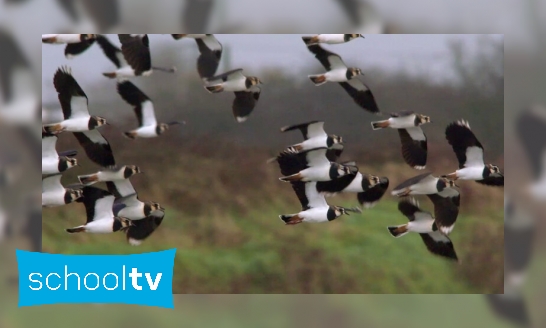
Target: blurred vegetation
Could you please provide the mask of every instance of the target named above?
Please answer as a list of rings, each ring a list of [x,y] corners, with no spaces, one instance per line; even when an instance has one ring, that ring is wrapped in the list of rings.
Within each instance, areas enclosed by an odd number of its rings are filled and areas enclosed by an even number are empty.
[[[115,92],[115,83],[111,81],[84,87],[93,113],[104,116],[114,125],[101,130],[110,142],[118,163],[139,165],[144,173],[131,179],[141,199],[158,201],[167,208],[167,215],[159,229],[139,247],[128,246],[121,234],[96,236],[67,234],[63,229],[84,223],[85,211],[80,203],[43,211],[43,252],[74,254],[121,254],[177,248],[173,291],[177,293],[503,293],[503,189],[482,186],[474,182],[461,182],[461,213],[451,237],[462,264],[457,266],[429,253],[418,236],[412,234],[396,240],[387,233],[387,225],[406,223],[406,218],[399,213],[390,191],[402,181],[420,173],[403,164],[397,131],[372,131],[370,121],[382,119],[360,109],[339,85],[329,84],[316,88],[307,79],[307,74],[318,67],[313,66],[294,72],[283,72],[270,68],[248,74],[258,75],[266,83],[256,109],[246,123],[237,124],[231,113],[232,94],[209,95],[203,88],[194,66],[195,53],[188,50],[172,57],[172,52],[157,50],[153,60],[163,66],[178,66],[176,75],[155,74],[150,78],[137,80],[136,84],[154,101],[159,121],[186,120],[187,126],[173,128],[160,138],[134,141],[123,138],[121,132],[134,128],[137,123],[131,109]],[[444,135],[444,128],[453,120],[466,118],[486,149],[486,161],[503,166],[503,84],[502,45],[485,38],[479,52],[470,52],[461,45],[453,44],[453,65],[459,81],[441,84],[400,72],[395,74],[364,66],[364,80],[372,90],[382,111],[412,110],[431,116],[433,123],[424,126],[429,145],[428,169],[436,174],[448,174],[457,168],[456,158]],[[347,144],[341,160],[356,160],[361,171],[390,178],[390,187],[383,199],[375,208],[325,224],[284,226],[277,215],[298,212],[300,205],[290,186],[278,180],[280,173],[276,164],[266,164],[266,160],[285,147],[301,140],[299,132],[279,133],[280,126],[323,119],[327,132],[343,136]],[[81,167],[68,171],[62,179],[65,184],[75,183],[77,175],[98,170],[82,153],[78,156]],[[356,195],[349,194],[327,199],[330,204],[356,206]],[[67,134],[60,136],[58,150],[79,148],[74,137]],[[420,197],[421,206],[432,212],[432,205],[427,197]]]

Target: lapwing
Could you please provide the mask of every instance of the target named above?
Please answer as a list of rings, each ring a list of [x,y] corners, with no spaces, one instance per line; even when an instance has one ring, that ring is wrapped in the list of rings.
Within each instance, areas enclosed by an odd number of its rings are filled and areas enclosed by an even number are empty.
[[[77,155],[77,150],[70,150],[58,153],[56,150],[56,144],[58,137],[55,135],[44,133],[42,133],[42,174],[55,174],[65,172],[65,171],[78,165],[77,159],[73,157]]]
[[[357,200],[365,208],[369,209],[375,206],[380,199],[382,198],[389,186],[389,179],[386,177],[382,177],[356,172],[329,181],[317,182],[317,190],[327,196],[333,196],[339,193],[357,193]],[[344,165],[348,163],[340,163]]]
[[[504,294],[487,295],[488,300],[493,310],[500,316],[523,326],[528,326],[530,322],[527,306],[524,297],[524,291],[527,273],[533,254],[533,245],[535,241],[536,233],[536,219],[521,206],[516,206],[515,201],[505,196],[504,231],[505,250],[504,287]]]
[[[235,98],[232,106],[233,114],[236,119],[239,123],[246,121],[253,110],[260,96],[261,90],[257,85],[259,84],[263,84],[259,78],[252,76],[246,76],[242,74],[243,69],[235,69],[205,80],[205,89],[211,93],[230,92],[235,92]]]
[[[222,54],[223,49],[222,45],[213,34],[172,34],[173,38],[177,40],[184,38],[192,38],[196,41],[200,54],[200,55],[197,61],[197,70],[201,78],[204,79],[212,78],[217,71]]]
[[[139,200],[137,193],[129,179],[124,179],[122,180],[114,180],[106,183],[108,191],[115,196],[114,211],[114,215],[124,217],[133,220],[141,220],[151,216],[154,211],[164,211],[160,204],[150,201],[143,202]]]
[[[42,34],[42,43],[53,44],[76,44],[88,41],[95,40],[97,34]]]
[[[119,34],[118,37],[121,44],[121,50],[125,60],[128,64],[128,66],[124,66],[113,72],[102,73],[103,75],[109,78],[127,79],[128,78],[138,76],[148,76],[152,74],[154,70],[173,73],[177,70],[174,67],[169,69],[160,67],[153,67],[152,64],[149,46],[149,39],[147,34]]]
[[[108,167],[115,166],[116,164],[111,147],[109,143],[97,129],[83,132],[74,132],[73,134],[83,148],[88,158],[93,162],[101,167]]]
[[[299,152],[321,147],[327,147],[328,149],[326,156],[331,161],[336,161],[343,151],[343,141],[342,137],[335,135],[328,135],[324,130],[324,122],[320,121],[312,121],[310,122],[282,127],[280,132],[292,131],[298,129],[302,134],[305,141],[288,147],[287,150],[294,152]]]
[[[369,87],[355,77],[362,74],[361,68],[347,67],[339,55],[324,49],[319,44],[307,46],[310,52],[311,51],[328,72],[316,75],[309,75],[309,77],[314,84],[318,86],[328,82],[338,82],[360,107],[372,113],[378,114],[380,111],[373,95]]]
[[[489,186],[504,186],[504,176],[498,166],[491,164],[484,164],[484,148],[472,131],[467,121],[459,120],[448,125],[445,132],[446,138],[456,154],[459,164],[459,169],[456,171],[447,175],[448,178],[455,180],[459,179],[464,180],[473,180],[481,184]]]
[[[422,195],[435,194],[449,188],[456,187],[455,181],[454,181],[444,176],[438,177],[433,176],[431,172],[427,172],[411,178],[405,181],[396,187],[394,189],[391,193],[394,196],[402,197],[410,195]]]
[[[516,133],[520,143],[528,159],[532,175],[533,181],[529,186],[527,190],[532,198],[538,201],[546,199],[546,108],[537,105],[533,105],[521,111],[516,120]]]
[[[360,208],[346,208],[339,206],[331,206],[327,204],[324,196],[318,192],[316,186],[317,182],[305,182],[300,181],[296,182],[292,182],[292,187],[301,203],[303,210],[297,213],[280,215],[279,218],[288,225],[295,225],[303,222],[316,223],[322,223],[332,221],[343,215],[343,214],[350,215],[349,213],[361,213]]]
[[[120,48],[111,43],[107,37],[102,35],[99,35],[96,40],[96,41],[102,50],[105,56],[114,64],[117,69],[121,69],[126,67],[130,67],[125,58]]]
[[[64,131],[79,132],[92,130],[104,125],[108,124],[105,118],[97,116],[90,116],[88,108],[88,98],[73,76],[69,67],[64,66],[58,69],[54,77],[54,84],[55,88],[58,93],[58,98],[61,104],[64,119],[61,123],[49,124],[43,126],[44,130],[48,133],[56,134]]]
[[[445,235],[449,235],[453,229],[459,213],[460,201],[460,193],[457,189],[449,187],[444,189],[444,190],[434,194],[427,194],[426,196],[431,200],[434,205],[434,214],[436,225],[439,231]]]
[[[338,44],[345,43],[358,38],[366,38],[361,34],[320,34],[312,36],[306,36],[302,37],[303,41],[307,46],[321,43],[328,44]]]
[[[143,241],[149,237],[160,225],[164,219],[165,213],[163,209],[154,211],[147,217],[141,220],[132,221],[132,225],[125,231],[126,233],[127,242],[131,245],[136,246],[140,245]]]
[[[78,179],[82,185],[89,186],[98,182],[106,182],[111,181],[124,180],[129,178],[136,174],[141,173],[140,167],[133,165],[125,165],[120,167],[113,166],[104,168],[98,172],[93,174],[85,175],[79,175]]]
[[[62,174],[56,174],[54,175],[49,175],[42,178],[42,207],[55,207],[64,205],[69,204],[77,200],[82,197],[82,191],[78,189],[66,188],[61,184],[61,180]]]
[[[137,117],[139,125],[138,129],[130,131],[124,133],[125,136],[131,139],[142,138],[152,138],[161,135],[173,125],[183,124],[186,122],[180,122],[176,121],[168,123],[158,123],[155,116],[153,101],[130,81],[124,81],[117,84],[117,90],[119,94],[126,102],[134,107],[134,111]]]
[[[269,162],[276,160],[279,164],[279,166],[290,166],[294,168],[295,173],[278,179],[284,182],[288,182],[301,181],[305,182],[312,181],[328,181],[358,172],[358,168],[353,165],[346,165],[330,162],[326,156],[327,148],[323,147],[324,148],[317,148],[297,153],[286,151],[281,152],[277,157],[269,160]]]
[[[414,198],[401,200],[398,205],[398,210],[409,219],[409,223],[397,226],[389,226],[388,229],[391,235],[396,238],[403,236],[410,232],[418,233],[422,239],[429,252],[433,254],[441,256],[451,260],[458,261],[458,259],[452,242],[449,237],[439,231],[435,223],[435,219],[430,213],[420,209],[419,204]]]
[[[65,230],[69,233],[79,233],[83,232],[88,233],[96,233],[101,234],[127,230],[132,225],[132,221],[126,218],[113,216],[113,206],[115,198],[112,194],[102,189],[90,186],[86,186],[81,189],[84,196],[76,201],[84,204],[86,211],[86,224]]]
[[[402,154],[405,162],[412,167],[419,170],[425,169],[427,160],[427,139],[421,127],[421,125],[431,122],[430,117],[422,114],[417,114],[412,111],[403,111],[396,113],[391,113],[391,117],[387,120],[371,122],[373,130],[388,128],[396,129],[398,130],[402,146]]]

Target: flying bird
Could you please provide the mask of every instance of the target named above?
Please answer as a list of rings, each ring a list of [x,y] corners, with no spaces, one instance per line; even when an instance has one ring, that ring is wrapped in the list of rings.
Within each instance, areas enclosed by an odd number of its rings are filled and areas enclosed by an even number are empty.
[[[78,189],[65,188],[61,183],[62,174],[57,174],[53,175],[49,175],[43,178],[42,179],[42,207],[54,207],[69,204],[77,200],[82,197],[82,191]]]
[[[460,201],[460,192],[454,188],[447,188],[435,194],[427,194],[426,196],[431,200],[434,205],[434,217],[436,218],[435,223],[440,232],[446,235],[450,234],[453,229],[459,213]]]
[[[435,194],[443,191],[448,188],[457,187],[454,181],[444,176],[438,177],[433,176],[431,172],[427,172],[411,178],[403,182],[396,187],[394,189],[391,193],[393,196],[404,197],[410,195],[424,195]]]
[[[397,226],[389,226],[388,229],[392,236],[398,238],[405,235],[410,232],[418,233],[422,239],[429,252],[436,255],[444,257],[450,260],[459,261],[452,242],[449,237],[439,231],[435,223],[435,219],[430,213],[420,209],[419,204],[415,199],[412,198],[408,200],[406,199],[400,201],[398,205],[398,210],[409,219],[409,223]]]
[[[52,134],[56,134],[64,131],[79,132],[92,130],[107,124],[106,119],[98,116],[90,116],[88,108],[88,98],[80,86],[72,75],[70,68],[65,66],[58,69],[54,77],[54,85],[57,92],[63,113],[64,121],[57,123],[44,125],[43,128],[46,133]]]
[[[148,216],[144,219],[132,221],[132,225],[125,231],[127,240],[128,243],[134,246],[138,246],[154,232],[160,225],[164,219],[165,213],[163,209],[154,211]]]
[[[200,55],[197,61],[197,70],[201,78],[204,79],[212,78],[216,74],[222,54],[223,48],[222,44],[219,42],[213,34],[172,34],[173,38],[177,40],[184,38],[192,38],[196,41],[200,54]]]
[[[338,82],[360,107],[372,113],[378,114],[380,111],[371,90],[363,82],[355,77],[362,74],[361,68],[347,67],[339,55],[324,49],[320,45],[316,44],[308,46],[308,50],[315,55],[315,56],[328,72],[316,75],[309,75],[309,77],[314,84],[318,86],[328,82]]]
[[[419,170],[425,169],[427,160],[427,139],[421,127],[421,125],[431,122],[430,117],[421,114],[417,114],[412,111],[403,111],[396,113],[391,113],[391,117],[387,120],[371,122],[373,130],[388,128],[396,129],[398,130],[402,146],[402,154],[405,162],[412,167]]]
[[[117,180],[106,182],[108,191],[115,196],[114,211],[114,215],[118,216],[125,217],[131,220],[141,220],[151,216],[154,211],[165,211],[158,203],[149,201],[143,202],[139,200],[137,193],[129,179],[124,179],[122,180]]]
[[[373,208],[383,196],[388,188],[389,184],[389,179],[386,177],[378,177],[373,175],[356,172],[328,181],[317,182],[316,187],[319,192],[324,194],[327,196],[332,196],[338,193],[357,193],[357,201],[363,206],[368,209]]]
[[[289,151],[283,151],[275,158],[269,160],[269,162],[276,160],[280,166],[293,166],[295,173],[278,179],[284,182],[290,182],[301,181],[305,182],[314,181],[329,181],[351,174],[358,172],[358,168],[353,165],[346,165],[330,162],[326,156],[327,148],[323,147],[324,148],[317,148],[298,153],[294,153]]]
[[[42,174],[54,174],[61,173],[65,171],[78,165],[76,158],[73,158],[77,155],[77,151],[73,150],[70,150],[59,153],[56,150],[56,144],[58,137],[52,134],[42,133]]]
[[[516,133],[529,162],[532,174],[533,180],[528,190],[533,198],[538,201],[546,199],[546,111],[546,107],[536,106],[531,106],[520,113],[516,120]]]
[[[132,224],[132,221],[126,218],[113,216],[113,206],[115,198],[112,194],[102,189],[90,186],[86,186],[81,189],[84,196],[76,201],[84,204],[86,211],[86,223],[77,227],[65,229],[69,233],[79,233],[83,232],[88,233],[110,233],[127,230]]]
[[[246,76],[242,74],[243,69],[235,69],[205,80],[205,89],[211,93],[230,92],[235,92],[235,98],[232,106],[233,114],[236,119],[239,123],[246,121],[253,110],[260,96],[261,90],[257,85],[262,83],[260,79],[253,76]]]
[[[116,165],[116,164],[110,144],[98,130],[94,129],[89,131],[79,132],[74,132],[73,134],[81,146],[84,150],[88,158],[93,162],[101,167],[111,167]]]
[[[139,128],[128,132],[123,132],[125,136],[131,139],[142,138],[152,138],[161,135],[173,125],[183,124],[186,122],[180,122],[176,121],[168,123],[158,123],[156,119],[153,101],[147,96],[130,81],[124,81],[117,84],[117,90],[119,94],[126,102],[134,107],[134,111],[137,117],[139,125]]]
[[[343,141],[342,137],[335,135],[328,135],[324,130],[324,122],[320,121],[312,121],[310,122],[282,127],[280,132],[284,132],[298,130],[302,133],[304,140],[303,142],[288,147],[287,150],[294,152],[300,152],[321,147],[327,147],[328,149],[326,156],[331,161],[335,161],[341,154],[343,150]]]
[[[172,73],[176,71],[174,67],[169,69],[160,67],[152,67],[151,55],[149,45],[149,39],[147,34],[118,34],[118,37],[121,44],[121,50],[125,60],[128,65],[117,69],[116,71],[112,72],[103,73],[103,75],[109,78],[127,79],[128,78],[138,76],[148,76],[152,74],[154,70]]]
[[[107,167],[96,173],[88,175],[79,175],[78,179],[82,185],[89,186],[98,182],[106,182],[111,181],[124,180],[129,178],[136,174],[141,173],[140,167],[133,165],[126,165],[119,167]]]
[[[96,34],[43,34],[42,37],[42,43],[53,44],[76,44],[93,40],[96,38]]]
[[[338,44],[345,43],[358,38],[364,38],[363,34],[318,34],[313,36],[306,36],[302,37],[304,43],[308,46],[317,44],[321,43],[328,44]]]
[[[491,164],[484,164],[484,148],[472,131],[467,121],[461,120],[449,124],[445,131],[446,137],[457,157],[459,164],[459,169],[456,171],[447,175],[448,178],[455,180],[459,179],[464,180],[474,180],[481,184],[492,186],[504,186],[504,176],[498,166]]]

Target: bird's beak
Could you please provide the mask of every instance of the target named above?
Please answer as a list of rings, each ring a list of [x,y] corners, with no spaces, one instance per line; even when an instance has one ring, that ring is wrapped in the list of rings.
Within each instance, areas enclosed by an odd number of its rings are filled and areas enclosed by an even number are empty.
[[[361,34],[360,36],[361,38],[365,38],[364,35]]]
[[[165,208],[164,207],[160,207],[161,212],[162,211],[165,211]]]
[[[265,84],[261,81],[260,79],[260,84]]]

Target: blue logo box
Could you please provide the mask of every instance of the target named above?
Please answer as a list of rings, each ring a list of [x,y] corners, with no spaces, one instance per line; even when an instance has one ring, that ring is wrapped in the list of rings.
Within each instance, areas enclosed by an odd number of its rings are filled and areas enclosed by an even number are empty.
[[[141,254],[121,255],[67,255],[32,252],[16,250],[19,274],[19,307],[61,303],[118,303],[169,308],[174,308],[172,289],[173,268],[176,249]]]

